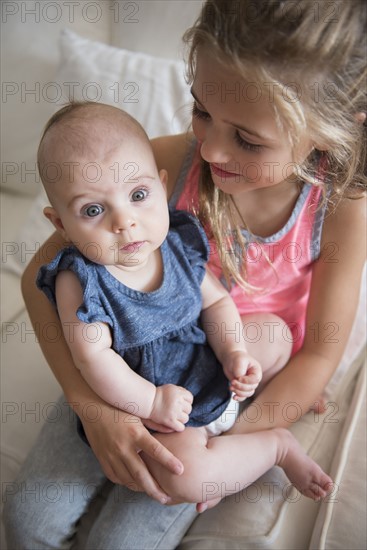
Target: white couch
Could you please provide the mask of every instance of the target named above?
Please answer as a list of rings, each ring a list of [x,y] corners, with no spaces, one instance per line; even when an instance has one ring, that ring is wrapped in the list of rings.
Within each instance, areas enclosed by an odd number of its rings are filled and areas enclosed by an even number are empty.
[[[61,392],[41,354],[21,297],[20,276],[25,265],[51,231],[51,227],[41,214],[44,199],[35,169],[35,152],[43,125],[72,88],[76,93],[76,97],[120,104],[141,121],[151,137],[186,130],[190,120],[189,95],[183,76],[181,34],[197,16],[201,0],[94,1],[58,2],[15,1],[2,3],[2,167],[1,212],[2,261],[1,268],[1,318],[2,326],[1,373],[2,422],[1,431],[1,467],[3,502],[12,488],[12,481],[44,422],[53,422],[53,405]],[[294,424],[292,429],[304,447],[334,478],[336,485],[332,496],[318,504],[302,497],[289,486],[281,470],[274,468],[245,491],[226,499],[217,507],[201,516],[196,520],[180,545],[179,549],[306,549],[363,549],[367,548],[366,529],[366,476],[365,327],[365,293],[363,289],[354,327],[346,352],[337,372],[328,387],[328,404],[326,414],[320,417],[311,412]],[[291,403],[285,414],[295,414]],[[49,326],[48,338],[57,337]],[[7,548],[2,537],[1,548]]]

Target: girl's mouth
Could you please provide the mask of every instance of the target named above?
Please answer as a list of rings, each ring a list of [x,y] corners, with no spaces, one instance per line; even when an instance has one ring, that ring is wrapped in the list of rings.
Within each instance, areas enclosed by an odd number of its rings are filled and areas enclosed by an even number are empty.
[[[227,171],[220,168],[220,167],[213,164],[210,164],[210,168],[213,173],[218,176],[222,178],[238,178],[240,174],[236,173]]]

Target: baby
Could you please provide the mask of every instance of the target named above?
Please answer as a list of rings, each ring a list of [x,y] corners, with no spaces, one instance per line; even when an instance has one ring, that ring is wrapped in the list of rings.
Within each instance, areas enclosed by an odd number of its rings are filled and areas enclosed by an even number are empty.
[[[231,488],[235,482],[243,487],[254,481],[275,464],[282,466],[291,481],[303,494],[316,499],[326,496],[331,488],[331,479],[303,451],[288,430],[276,429],[250,434],[241,434],[241,418],[238,414],[238,402],[254,394],[262,376],[260,364],[247,352],[244,340],[237,337],[241,319],[234,304],[225,289],[206,268],[209,252],[205,233],[194,217],[184,212],[169,212],[165,188],[167,172],[158,172],[148,138],[140,125],[126,113],[114,107],[95,103],[73,103],[59,110],[47,124],[38,150],[38,163],[43,184],[52,206],[45,208],[44,213],[71,246],[62,250],[50,264],[41,268],[37,283],[57,308],[63,328],[74,362],[89,385],[106,401],[143,419],[146,425],[157,432],[156,436],[182,460],[186,471],[180,476],[169,474],[148,457],[143,457],[159,483],[177,501],[200,502],[211,498],[210,507],[226,495],[203,495],[203,484],[210,482]],[[226,326],[225,337],[218,328]],[[225,431],[227,437],[217,437]]]

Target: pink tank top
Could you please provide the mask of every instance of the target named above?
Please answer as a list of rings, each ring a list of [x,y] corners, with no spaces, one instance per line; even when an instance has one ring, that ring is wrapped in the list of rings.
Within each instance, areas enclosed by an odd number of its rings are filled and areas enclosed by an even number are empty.
[[[266,312],[276,314],[286,322],[289,328],[284,333],[283,337],[293,343],[293,354],[302,347],[305,332],[306,310],[310,289],[313,262],[319,257],[321,235],[325,211],[325,207],[321,204],[322,192],[319,187],[304,184],[288,222],[274,235],[264,238],[253,236],[244,230],[243,234],[247,243],[246,250],[240,251],[247,264],[247,278],[249,283],[262,289],[250,294],[234,283],[229,291],[241,315]],[[170,204],[178,209],[192,211],[198,203],[198,187],[200,168],[200,152],[195,140],[192,148],[184,162]],[[212,272],[225,284],[220,263],[214,242],[210,242],[210,256],[208,264]],[[259,336],[260,326],[250,322],[244,328],[246,340],[255,341]],[[269,336],[273,329],[269,324]]]

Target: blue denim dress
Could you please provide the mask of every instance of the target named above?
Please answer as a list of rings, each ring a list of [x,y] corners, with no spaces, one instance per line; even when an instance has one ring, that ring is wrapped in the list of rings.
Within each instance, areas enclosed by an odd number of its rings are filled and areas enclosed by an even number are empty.
[[[208,344],[199,320],[202,304],[200,287],[205,274],[205,265],[210,253],[205,232],[194,217],[184,211],[171,211],[170,216],[170,230],[161,248],[164,269],[163,282],[157,290],[150,292],[142,292],[127,287],[112,276],[104,266],[92,262],[81,255],[74,246],[61,251],[51,263],[41,268],[36,283],[55,306],[55,283],[58,272],[62,270],[72,270],[78,277],[82,287],[84,299],[77,311],[78,318],[85,323],[104,322],[110,326],[113,337],[113,348],[134,371],[157,386],[170,383],[185,387],[194,395],[192,411],[187,426],[196,427],[206,425],[219,417],[226,408],[230,400],[228,382],[221,366]]]

